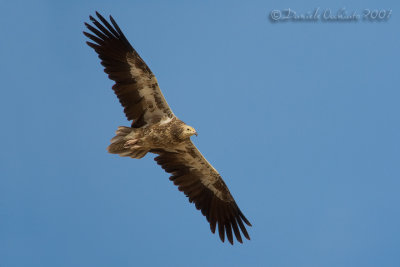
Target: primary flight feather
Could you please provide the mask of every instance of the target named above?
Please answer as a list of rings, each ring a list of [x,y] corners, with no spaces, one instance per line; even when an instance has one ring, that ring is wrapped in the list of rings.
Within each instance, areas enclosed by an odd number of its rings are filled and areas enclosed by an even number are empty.
[[[132,121],[131,127],[119,127],[107,150],[111,153],[139,159],[145,156],[149,152],[159,155],[154,159],[165,171],[171,174],[170,180],[189,198],[208,220],[212,233],[218,228],[220,239],[224,242],[226,236],[230,243],[233,244],[233,233],[238,241],[242,243],[241,232],[245,238],[250,239],[249,235],[244,224],[251,225],[237,205],[221,176],[203,156],[191,141],[190,137],[197,134],[194,128],[187,125],[176,117],[168,105],[160,89],[156,78],[149,68],[128,41],[114,19],[110,15],[110,23],[102,16],[96,12],[97,17],[101,22],[91,16],[89,17],[94,26],[84,23],[91,33],[83,32],[92,41],[86,43],[96,51],[106,72],[111,80],[115,81],[113,89],[124,109],[125,114],[128,120]]]

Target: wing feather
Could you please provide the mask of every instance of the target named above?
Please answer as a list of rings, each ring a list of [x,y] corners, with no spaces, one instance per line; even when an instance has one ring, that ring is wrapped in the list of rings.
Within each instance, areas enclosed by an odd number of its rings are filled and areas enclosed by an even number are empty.
[[[132,120],[132,127],[136,128],[148,124],[158,123],[162,120],[174,117],[174,115],[167,103],[160,89],[156,78],[150,69],[128,41],[115,21],[110,15],[111,24],[102,16],[97,11],[96,14],[100,22],[95,18],[91,16],[89,18],[93,26],[85,22],[86,27],[92,33],[84,32],[84,34],[91,42],[86,43],[95,50],[99,57],[106,73],[111,80],[115,81],[115,85],[112,88],[117,96],[121,104],[124,108],[124,112],[128,120]]]
[[[169,152],[161,150],[151,151],[159,155],[154,160],[166,171],[172,174],[170,179],[189,199],[189,201],[194,203],[196,208],[205,216],[210,225],[211,232],[215,233],[217,226],[220,238],[224,243],[225,237],[233,245],[233,234],[238,242],[242,243],[241,231],[247,239],[251,239],[243,223],[244,221],[249,227],[251,224],[245,217],[237,205],[229,190],[219,174],[212,166],[202,155],[190,140],[188,140],[178,148],[177,152]]]

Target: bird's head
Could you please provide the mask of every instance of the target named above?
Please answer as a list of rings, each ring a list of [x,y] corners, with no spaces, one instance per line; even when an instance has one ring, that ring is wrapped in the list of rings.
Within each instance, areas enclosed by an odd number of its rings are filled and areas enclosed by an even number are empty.
[[[198,135],[196,131],[193,127],[186,125],[182,125],[182,127],[181,138],[184,139],[190,138],[192,135],[196,135],[196,136]]]

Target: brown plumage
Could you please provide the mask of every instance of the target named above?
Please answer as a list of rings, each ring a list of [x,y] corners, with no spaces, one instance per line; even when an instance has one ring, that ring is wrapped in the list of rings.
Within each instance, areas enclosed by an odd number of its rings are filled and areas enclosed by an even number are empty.
[[[251,225],[237,205],[225,183],[219,174],[203,156],[190,140],[191,135],[197,134],[195,130],[181,121],[174,115],[161,92],[156,78],[149,68],[128,41],[112,17],[110,16],[111,24],[96,11],[97,16],[101,23],[90,15],[90,19],[94,26],[84,23],[91,33],[83,32],[92,42],[86,43],[95,50],[101,60],[104,70],[115,83],[113,89],[124,109],[127,119],[132,121],[131,127],[119,127],[107,150],[111,153],[137,158],[142,158],[149,152],[159,155],[154,159],[165,171],[171,174],[170,180],[189,198],[208,220],[212,233],[218,228],[220,239],[224,242],[226,236],[229,242],[233,245],[233,235],[242,243],[241,232],[247,239],[251,239],[244,224]]]

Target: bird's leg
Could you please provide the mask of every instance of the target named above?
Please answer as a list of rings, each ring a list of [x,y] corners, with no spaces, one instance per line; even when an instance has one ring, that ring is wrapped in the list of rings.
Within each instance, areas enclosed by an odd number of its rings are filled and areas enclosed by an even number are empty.
[[[133,139],[126,141],[124,147],[128,148],[130,146],[135,145],[138,141],[138,139]]]
[[[126,149],[131,152],[128,152],[122,155],[125,156],[129,156],[133,158],[137,158],[138,159],[143,157],[150,151],[144,147],[144,143],[145,145],[143,138],[134,138],[126,140],[123,146]]]
[[[129,139],[131,140],[127,140],[124,145],[124,148],[128,149],[133,150],[141,149],[143,147],[139,144],[141,143],[139,139]]]

